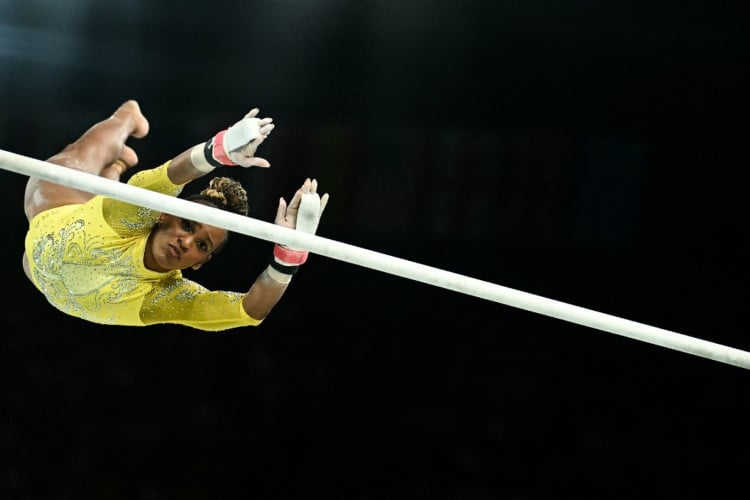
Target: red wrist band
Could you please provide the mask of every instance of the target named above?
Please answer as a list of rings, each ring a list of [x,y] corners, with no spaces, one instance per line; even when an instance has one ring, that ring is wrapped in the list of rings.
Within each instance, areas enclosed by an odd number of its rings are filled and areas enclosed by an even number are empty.
[[[224,130],[217,133],[214,137],[212,141],[212,148],[211,153],[214,159],[223,165],[228,166],[232,166],[236,165],[228,156],[224,148],[223,141],[223,137],[227,130]]]
[[[274,246],[274,257],[280,261],[287,265],[299,265],[306,262],[309,252],[307,251],[297,251],[288,249],[277,243]]]

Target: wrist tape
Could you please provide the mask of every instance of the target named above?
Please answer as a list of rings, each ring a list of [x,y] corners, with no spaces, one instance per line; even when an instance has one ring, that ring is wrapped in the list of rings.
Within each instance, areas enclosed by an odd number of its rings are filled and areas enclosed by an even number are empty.
[[[270,267],[283,274],[292,276],[298,273],[299,267],[298,265],[286,265],[279,263],[274,257],[270,263]]]
[[[205,157],[209,164],[215,167],[228,166],[234,166],[236,165],[229,157],[224,148],[223,139],[227,131],[227,129],[219,132],[210,140],[205,143],[204,152]]]

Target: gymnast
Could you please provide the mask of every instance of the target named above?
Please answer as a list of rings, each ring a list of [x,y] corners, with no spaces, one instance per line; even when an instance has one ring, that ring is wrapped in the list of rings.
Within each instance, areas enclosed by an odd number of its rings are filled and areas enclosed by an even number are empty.
[[[24,207],[29,224],[22,263],[26,276],[54,307],[67,314],[90,322],[107,325],[140,326],[159,324],[178,324],[204,331],[221,331],[240,327],[260,325],[284,294],[293,276],[307,259],[308,252],[275,243],[270,264],[258,275],[247,292],[211,290],[181,275],[184,269],[199,269],[224,247],[228,236],[226,229],[145,208],[104,196],[92,194],[31,176],[25,190]],[[266,159],[254,155],[275,127],[272,118],[258,118],[258,109],[254,108],[235,124],[157,167],[133,173],[127,184],[176,197],[186,184],[213,172],[216,167],[271,167]],[[109,117],[95,124],[47,162],[118,181],[123,173],[138,164],[137,153],[125,142],[130,138],[143,138],[149,132],[149,124],[136,100],[127,100]],[[274,223],[280,226],[314,234],[329,198],[328,194],[318,195],[318,180],[307,178],[288,203],[280,197]],[[247,216],[248,211],[247,193],[241,184],[230,177],[215,176],[200,193],[185,196],[189,201]]]

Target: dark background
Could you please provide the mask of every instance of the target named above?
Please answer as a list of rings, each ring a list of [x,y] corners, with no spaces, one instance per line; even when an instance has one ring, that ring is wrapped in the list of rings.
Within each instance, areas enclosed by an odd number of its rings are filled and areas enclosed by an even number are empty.
[[[746,317],[748,229],[746,219],[748,16],[732,3],[700,1],[478,1],[409,0],[163,1],[0,1],[0,148],[44,160],[129,98],[136,98],[152,124],[149,137],[134,142],[143,166],[154,166],[240,119],[254,105],[278,124],[261,151],[273,168],[236,171],[251,192],[251,217],[272,221],[278,196],[288,197],[307,175],[332,195],[318,234],[335,240],[744,350],[750,350]],[[304,497],[355,499],[433,498],[462,500],[588,498],[726,498],[732,490],[746,491],[748,436],[748,371],[728,364],[620,336],[313,254],[271,316],[259,328],[210,334],[179,327],[123,328],[87,324],[56,312],[24,279],[20,264],[26,222],[21,209],[25,177],[1,170],[4,304],[0,345],[0,498],[27,499],[196,499]],[[271,243],[237,234],[223,254],[191,277],[211,287],[244,290],[267,264]]]

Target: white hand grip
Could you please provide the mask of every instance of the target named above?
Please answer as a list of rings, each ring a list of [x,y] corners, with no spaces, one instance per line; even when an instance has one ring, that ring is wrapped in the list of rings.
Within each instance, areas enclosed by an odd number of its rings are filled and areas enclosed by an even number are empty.
[[[297,216],[296,226],[296,230],[313,234],[316,232],[320,216],[320,196],[316,193],[305,193],[302,196]]]

